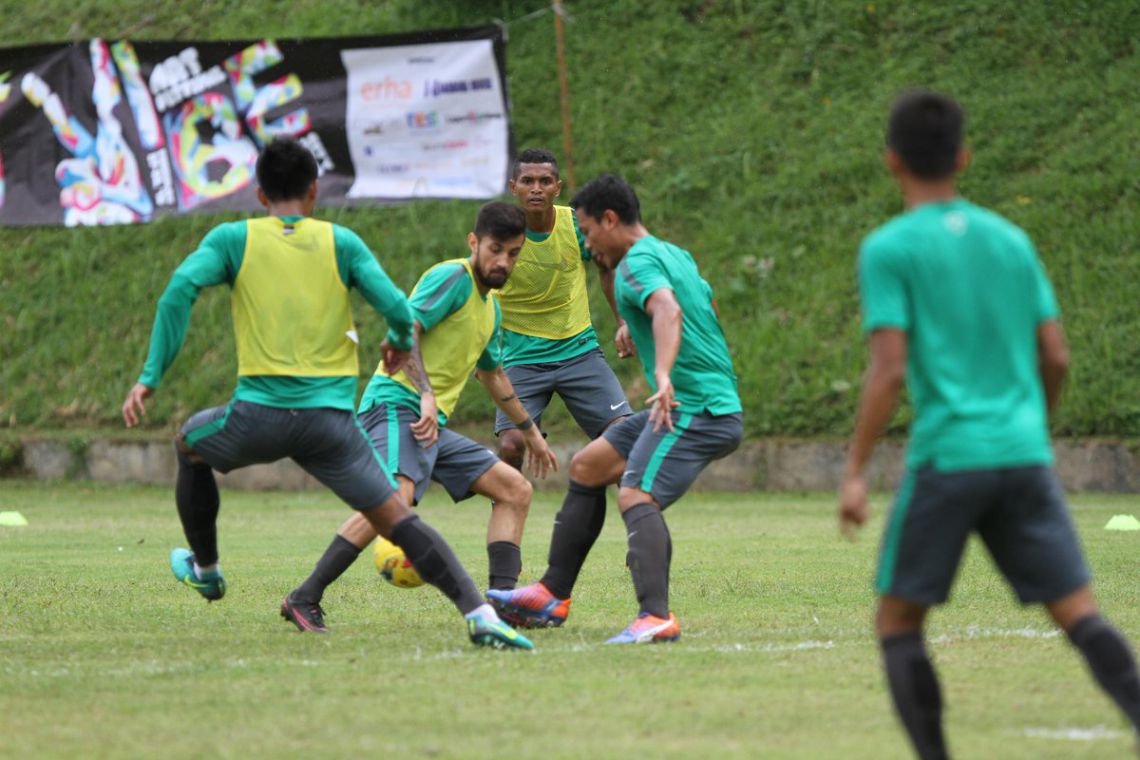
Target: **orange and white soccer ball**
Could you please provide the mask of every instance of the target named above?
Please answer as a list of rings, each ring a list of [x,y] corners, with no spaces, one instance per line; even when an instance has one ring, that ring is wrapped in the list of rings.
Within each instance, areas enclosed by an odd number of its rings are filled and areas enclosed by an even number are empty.
[[[378,535],[373,543],[373,561],[381,576],[392,585],[402,588],[413,588],[423,585],[423,580],[406,556],[402,549]]]

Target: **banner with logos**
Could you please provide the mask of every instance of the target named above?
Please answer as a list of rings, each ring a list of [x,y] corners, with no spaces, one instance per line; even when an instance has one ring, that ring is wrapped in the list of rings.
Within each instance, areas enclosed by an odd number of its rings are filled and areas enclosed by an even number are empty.
[[[427,198],[485,199],[500,195],[506,186],[512,142],[505,72],[505,39],[498,26],[384,36],[230,41],[146,41],[104,40],[0,49],[0,225],[86,225],[143,223],[162,215],[225,210],[257,210],[254,170],[259,149],[276,136],[294,136],[309,148],[320,164],[320,205],[344,205]]]

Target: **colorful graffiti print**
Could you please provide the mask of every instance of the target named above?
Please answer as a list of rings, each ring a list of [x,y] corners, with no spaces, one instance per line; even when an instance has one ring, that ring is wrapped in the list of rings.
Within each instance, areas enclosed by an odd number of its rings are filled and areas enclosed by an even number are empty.
[[[113,112],[121,100],[121,88],[112,64],[109,49],[101,38],[90,41],[89,50],[94,79],[92,97],[97,116],[97,130],[94,136],[72,115],[68,113],[58,95],[35,73],[26,74],[21,81],[21,90],[27,99],[42,110],[49,121],[58,140],[74,156],[59,162],[54,175],[60,188],[60,204],[64,211],[64,222],[67,226],[130,223],[150,220],[154,210],[154,204],[144,185],[135,155],[123,138],[122,126]]]

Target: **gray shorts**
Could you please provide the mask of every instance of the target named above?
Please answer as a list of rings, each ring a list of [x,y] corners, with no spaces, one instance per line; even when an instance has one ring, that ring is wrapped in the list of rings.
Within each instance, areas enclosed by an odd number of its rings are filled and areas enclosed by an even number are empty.
[[[471,488],[475,481],[501,460],[487,448],[458,433],[445,428],[440,428],[438,440],[430,447],[423,447],[414,437],[409,426],[419,419],[419,414],[405,406],[381,403],[360,416],[360,421],[368,433],[372,443],[391,472],[406,477],[414,483],[413,504],[418,504],[432,479],[442,485],[454,501],[458,502],[473,495]]]
[[[976,532],[1022,603],[1050,602],[1065,596],[1089,582],[1091,578],[1059,484],[1051,467],[1036,466],[941,473],[929,465],[906,471],[884,530],[876,582],[877,592],[929,606],[946,602],[969,535]]]
[[[359,510],[370,509],[384,502],[397,491],[397,483],[384,465],[352,411],[327,408],[285,409],[243,401],[235,401],[226,406],[207,409],[192,415],[181,429],[185,443],[214,469],[224,473],[253,464],[271,463],[284,458],[290,458],[352,507]]]
[[[615,420],[633,413],[623,389],[600,349],[596,348],[561,362],[515,365],[504,369],[519,399],[536,424],[541,424],[541,417],[551,400],[553,393],[557,393],[580,428],[593,440]],[[498,436],[504,429],[511,429],[515,426],[502,411],[497,410],[494,433]]]
[[[649,419],[649,410],[643,410],[605,430],[603,436],[627,462],[620,485],[637,488],[650,494],[663,510],[681,497],[708,464],[733,452],[741,442],[743,427],[741,413],[715,416],[703,414],[673,413],[674,430],[670,432],[665,426],[655,433]]]

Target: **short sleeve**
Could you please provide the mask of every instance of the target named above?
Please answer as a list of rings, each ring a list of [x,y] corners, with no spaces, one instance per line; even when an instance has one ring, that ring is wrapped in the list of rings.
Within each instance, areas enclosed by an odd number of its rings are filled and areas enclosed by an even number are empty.
[[[1033,302],[1036,320],[1039,323],[1059,319],[1060,312],[1053,288],[1040,259],[1030,243],[1032,252],[1033,270]]]
[[[502,359],[501,311],[497,298],[492,295],[495,311],[495,321],[493,333],[477,362],[477,368],[484,371],[493,371],[501,365]]]
[[[410,299],[415,318],[421,325],[425,332],[430,330],[464,305],[470,296],[473,285],[465,267],[459,263],[439,265],[425,273],[417,284]]]
[[[905,330],[910,326],[910,308],[900,255],[894,249],[872,239],[863,242],[858,259],[858,277],[862,309],[863,331],[867,333],[880,328],[894,328]]]
[[[622,278],[627,288],[622,289],[628,299],[633,299],[633,305],[644,311],[644,304],[655,291],[664,288],[672,289],[672,284],[667,275],[663,262],[659,257],[648,255],[627,256],[620,263],[618,276]]]

